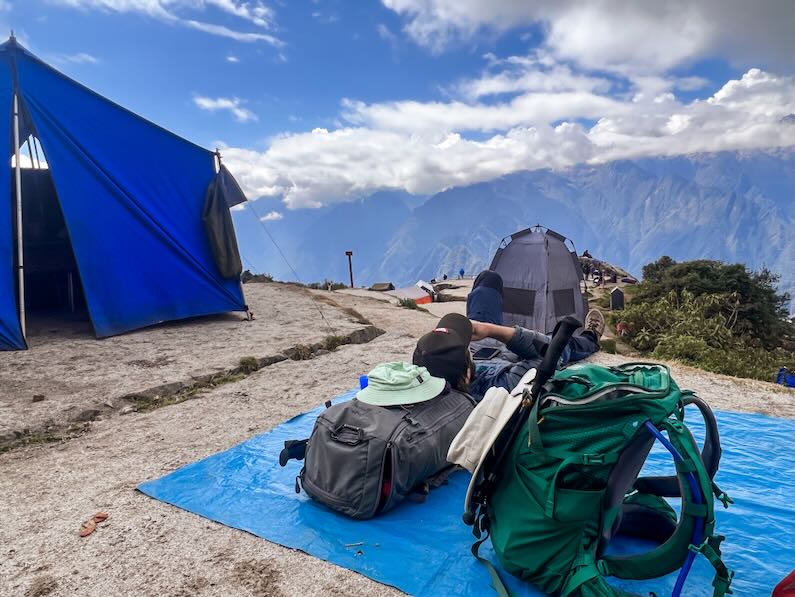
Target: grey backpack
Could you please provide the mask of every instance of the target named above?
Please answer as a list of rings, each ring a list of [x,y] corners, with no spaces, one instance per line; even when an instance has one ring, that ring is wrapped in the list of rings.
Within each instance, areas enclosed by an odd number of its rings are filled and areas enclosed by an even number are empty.
[[[304,467],[298,477],[308,496],[329,507],[354,518],[367,519],[390,509],[407,497],[417,493],[424,483],[449,467],[446,456],[449,446],[473,409],[475,402],[470,396],[449,388],[429,401],[410,405],[386,407],[371,405],[354,399],[330,407],[319,416],[306,446]]]

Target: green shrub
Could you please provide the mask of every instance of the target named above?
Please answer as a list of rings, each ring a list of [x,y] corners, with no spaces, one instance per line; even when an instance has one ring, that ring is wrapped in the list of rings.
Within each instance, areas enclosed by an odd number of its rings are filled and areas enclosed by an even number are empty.
[[[610,314],[612,323],[622,322],[629,327],[629,334],[626,339],[632,347],[644,352],[651,352],[655,358],[675,360],[710,371],[729,375],[770,381],[780,366],[795,367],[795,353],[783,348],[766,348],[761,339],[737,333],[738,322],[737,311],[739,307],[734,297],[715,294],[704,294],[697,296],[687,290],[673,291],[658,300],[635,300],[623,312]]]
[[[240,358],[238,369],[239,368],[242,373],[251,373],[259,369],[259,363],[257,358],[250,356]]]
[[[350,339],[345,336],[339,335],[330,335],[326,336],[323,342],[323,346],[326,350],[333,351],[340,346],[350,343]]]
[[[307,360],[311,359],[314,355],[314,349],[307,345],[302,344],[298,344],[284,352],[290,359],[298,361],[303,360]]]
[[[241,275],[241,283],[268,283],[273,282],[273,277],[269,274],[257,274],[253,273],[249,270],[245,270]]]
[[[400,298],[398,301],[398,305],[401,307],[413,310],[417,310],[419,307],[414,299],[406,298]]]
[[[718,304],[715,298],[713,306],[717,305],[720,311],[730,322],[734,335],[758,339],[763,347],[795,346],[795,327],[787,319],[787,305],[790,297],[785,293],[778,294],[776,287],[779,277],[766,268],[754,273],[743,264],[730,264],[709,260],[698,260],[679,263],[666,256],[643,267],[643,282],[637,286],[633,300],[648,303],[662,299],[673,293],[680,297],[685,290],[695,297],[711,295],[725,300]]]
[[[612,338],[602,338],[600,341],[600,350],[607,353],[612,354],[616,354],[617,350],[616,344],[616,340]]]
[[[340,282],[335,282],[327,279],[322,282],[314,282],[306,285],[309,289],[324,290],[336,290],[343,289],[348,287],[348,285]]]

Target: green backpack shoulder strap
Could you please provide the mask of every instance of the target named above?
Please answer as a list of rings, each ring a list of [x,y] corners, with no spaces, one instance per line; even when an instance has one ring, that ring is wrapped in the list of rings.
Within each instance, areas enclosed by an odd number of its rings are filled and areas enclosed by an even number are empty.
[[[603,574],[626,579],[640,579],[660,577],[680,569],[691,551],[702,553],[715,568],[714,597],[721,597],[729,591],[733,572],[727,568],[720,558],[719,542],[724,538],[713,535],[715,522],[713,494],[718,491],[704,465],[697,445],[689,431],[681,421],[668,419],[660,425],[667,433],[671,445],[680,458],[676,458],[676,471],[682,498],[682,512],[679,523],[670,538],[656,548],[646,553],[628,556],[605,556],[596,563]],[[703,527],[697,545],[693,544],[694,532],[697,528],[697,519]]]

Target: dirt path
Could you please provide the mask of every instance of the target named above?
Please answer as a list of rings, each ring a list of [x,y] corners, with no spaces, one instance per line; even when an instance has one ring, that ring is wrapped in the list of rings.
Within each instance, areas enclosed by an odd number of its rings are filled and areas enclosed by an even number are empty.
[[[408,359],[418,336],[432,328],[437,316],[403,309],[383,301],[340,293],[319,293],[362,315],[387,332],[368,344],[345,346],[307,361],[283,361],[260,370],[241,380],[211,389],[190,400],[146,413],[136,413],[95,421],[89,434],[62,443],[24,447],[0,455],[0,595],[341,595],[388,596],[401,594],[359,575],[160,503],[134,491],[140,482],[163,475],[183,465],[235,445],[356,385],[359,375],[380,361]],[[781,390],[770,384],[733,379],[674,366],[674,374],[684,387],[694,387],[715,407],[767,413],[795,418],[795,392]],[[285,338],[296,338],[314,326],[317,318],[305,313],[302,319],[285,314],[279,333]],[[78,538],[79,523],[98,511],[107,511],[111,517],[87,538]],[[593,358],[602,363],[622,362],[621,356],[600,354]],[[282,293],[280,305],[296,298]],[[274,297],[285,291],[273,286]]]

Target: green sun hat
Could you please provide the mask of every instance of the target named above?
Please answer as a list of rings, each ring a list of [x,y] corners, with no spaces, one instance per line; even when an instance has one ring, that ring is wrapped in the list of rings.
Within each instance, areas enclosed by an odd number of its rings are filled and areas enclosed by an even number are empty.
[[[426,368],[403,362],[391,362],[378,365],[368,373],[368,386],[357,393],[356,397],[362,402],[373,405],[382,406],[392,406],[425,402],[439,395],[443,390],[446,383],[444,379],[431,376]]]

